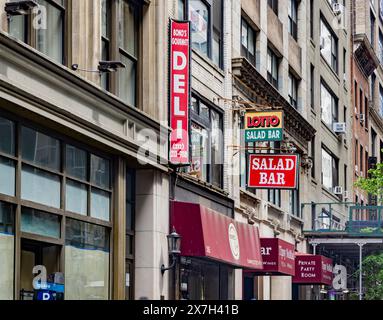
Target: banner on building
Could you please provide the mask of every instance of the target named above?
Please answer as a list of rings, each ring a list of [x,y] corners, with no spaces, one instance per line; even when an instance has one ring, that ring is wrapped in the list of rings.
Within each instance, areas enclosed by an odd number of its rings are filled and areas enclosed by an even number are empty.
[[[170,20],[170,78],[169,83],[170,87],[169,104],[170,102],[169,120],[172,131],[170,135],[170,162],[175,165],[188,165],[190,162],[190,133],[189,114],[190,92],[190,22],[181,22]]]
[[[245,141],[248,142],[271,141],[283,141],[283,111],[268,111],[266,112],[252,112],[246,113],[245,118]]]
[[[295,275],[292,280],[293,284],[314,284],[331,285],[333,280],[333,263],[332,259],[320,255],[300,254],[296,254],[295,265]]]
[[[248,182],[248,187],[260,189],[298,189],[298,162],[299,158],[298,155],[267,154],[251,154],[249,157]]]

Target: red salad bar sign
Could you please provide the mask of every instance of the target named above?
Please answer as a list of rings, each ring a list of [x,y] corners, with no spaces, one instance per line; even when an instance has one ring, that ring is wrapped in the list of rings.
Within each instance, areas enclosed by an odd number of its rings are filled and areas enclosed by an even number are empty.
[[[298,155],[269,155],[251,154],[249,158],[248,187],[262,189],[297,189],[298,185]]]
[[[189,149],[189,110],[190,88],[190,26],[189,22],[176,22],[171,19],[170,26],[170,114],[170,126],[172,130],[170,137],[170,162],[177,165],[184,165],[189,164],[190,160]]]

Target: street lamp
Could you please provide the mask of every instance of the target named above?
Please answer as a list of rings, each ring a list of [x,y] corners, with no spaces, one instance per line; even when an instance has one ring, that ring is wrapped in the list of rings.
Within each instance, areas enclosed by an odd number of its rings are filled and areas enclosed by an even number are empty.
[[[169,255],[171,255],[172,259],[172,264],[168,267],[166,269],[165,265],[161,265],[161,271],[162,275],[167,271],[173,269],[176,265],[177,258],[180,254],[181,253],[180,249],[181,243],[181,237],[176,231],[174,227],[173,228],[172,233],[167,236],[168,246]]]

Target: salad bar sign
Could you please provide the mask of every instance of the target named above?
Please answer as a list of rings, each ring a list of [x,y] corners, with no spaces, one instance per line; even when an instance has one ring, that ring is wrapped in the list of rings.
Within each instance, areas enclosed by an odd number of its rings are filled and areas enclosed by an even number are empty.
[[[252,112],[246,113],[245,118],[245,141],[248,142],[273,141],[283,141],[283,111],[269,111],[267,112]]]
[[[248,187],[262,189],[298,189],[298,165],[299,155],[294,155],[276,154],[270,155],[262,154],[251,154],[249,157]]]

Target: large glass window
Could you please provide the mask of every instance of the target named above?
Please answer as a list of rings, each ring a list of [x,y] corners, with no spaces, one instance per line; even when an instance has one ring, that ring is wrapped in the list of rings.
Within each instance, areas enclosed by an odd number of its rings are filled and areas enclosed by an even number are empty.
[[[11,205],[0,201],[0,250],[1,254],[0,271],[0,300],[12,300],[14,293],[14,238],[14,207]]]
[[[223,150],[222,149],[223,140],[222,125],[222,114],[210,107],[198,98],[193,96],[192,101],[192,124],[191,128],[192,132],[191,136],[192,152],[192,163],[187,172],[191,175],[197,178],[213,184],[218,187],[222,187]]]
[[[338,121],[338,101],[336,97],[329,90],[326,85],[325,86],[323,82],[321,84],[321,111],[322,115],[321,118],[324,123],[332,129],[332,127],[333,123]]]
[[[251,63],[255,66],[256,64],[256,35],[255,30],[251,27],[249,25],[246,21],[246,20],[242,18],[241,35],[241,52],[242,56],[246,57],[249,61]]]
[[[338,40],[334,34],[332,32],[325,21],[321,18],[321,36],[320,34],[321,40],[320,47],[321,54],[327,62],[332,68],[335,72],[338,72]]]
[[[67,219],[66,223],[65,256],[65,298],[68,300],[107,300],[109,297],[109,257],[110,253],[109,234],[108,230],[104,227],[91,224],[71,219]]]
[[[60,238],[60,217],[55,215],[32,209],[26,208],[22,208],[21,219],[21,231],[24,232],[44,236],[54,238]]]
[[[0,299],[12,299],[14,294],[13,275],[15,257],[14,236],[14,218],[16,206],[7,202],[19,203],[20,217],[21,259],[20,274],[21,300],[33,296],[32,287],[32,267],[38,264],[46,265],[50,275],[54,272],[60,273],[60,262],[61,248],[56,242],[64,240],[63,227],[66,231],[65,264],[65,298],[104,299],[109,298],[109,235],[111,228],[111,209],[112,189],[111,160],[49,135],[23,125],[22,121],[16,122],[0,117],[0,133],[3,137],[0,141],[0,250],[2,259],[0,265]],[[20,200],[16,192],[16,185],[20,186]],[[85,219],[84,216],[102,220]],[[95,221],[93,225],[88,222]],[[15,174],[19,171],[20,175]]]
[[[192,47],[199,52],[212,60],[217,66],[222,67],[223,30],[223,7],[222,0],[209,1],[201,0],[189,0],[189,16],[191,24]]]

